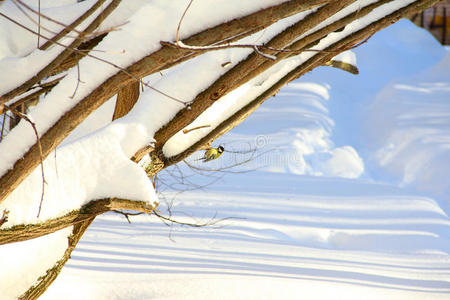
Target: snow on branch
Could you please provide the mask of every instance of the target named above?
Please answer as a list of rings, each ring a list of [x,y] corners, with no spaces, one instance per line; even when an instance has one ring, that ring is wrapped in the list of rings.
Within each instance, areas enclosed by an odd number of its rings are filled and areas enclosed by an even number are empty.
[[[67,112],[62,116],[45,132],[40,132],[43,156],[45,157],[76,127],[92,112],[131,81],[161,70],[181,61],[186,57],[186,51],[165,47],[152,52],[138,61],[133,57],[129,57],[128,61],[132,58],[134,62],[127,69],[127,73],[115,70],[108,69],[104,75],[107,79],[103,83],[100,75],[95,78],[95,83],[88,82],[83,90],[87,91],[87,85],[92,83],[91,92],[78,92],[79,97],[64,104],[69,106],[63,109]],[[184,42],[200,45],[205,45],[232,40],[237,36],[241,38],[251,33],[248,28],[260,29],[266,27],[283,18],[324,3],[324,1],[288,1],[282,3],[221,24],[208,28],[185,39]],[[14,164],[13,168],[4,173],[0,180],[0,202],[15,189],[39,163],[40,157],[37,144],[29,146],[24,146],[25,152],[16,152],[17,158],[8,164]],[[110,39],[105,43],[105,38],[100,45],[104,44],[115,43],[115,39],[121,36],[129,37],[129,33],[123,33],[119,31],[108,35],[106,39],[111,35]],[[54,100],[64,98],[53,90],[46,98]],[[70,78],[66,77],[60,82],[58,93],[66,85],[70,83]],[[124,27],[140,26],[140,23],[132,24],[128,23]],[[39,111],[40,104],[36,107],[35,112]],[[145,22],[148,18],[138,20]],[[91,69],[87,64],[84,68]],[[8,135],[14,135],[14,131]],[[5,171],[4,166],[1,171]],[[54,97],[50,97],[53,93]]]
[[[140,212],[148,214],[152,213],[156,208],[158,204],[156,203],[150,204],[144,201],[135,201],[126,199],[112,198],[106,199],[94,200],[83,206],[80,209],[71,211],[63,216],[48,220],[47,221],[34,224],[25,224],[17,225],[4,229],[0,228],[0,245],[32,239],[55,232],[62,229],[84,221],[91,218],[109,211],[120,210],[128,210]],[[6,218],[4,212],[3,214],[4,218]]]

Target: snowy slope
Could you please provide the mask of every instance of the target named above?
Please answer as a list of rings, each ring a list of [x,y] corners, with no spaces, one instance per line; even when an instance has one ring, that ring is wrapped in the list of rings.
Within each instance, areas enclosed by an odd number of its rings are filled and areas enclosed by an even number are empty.
[[[87,232],[59,277],[41,299],[450,299],[450,219],[444,208],[448,190],[441,191],[442,180],[449,177],[449,160],[430,152],[434,168],[428,169],[434,177],[425,191],[418,192],[420,181],[408,181],[409,186],[401,185],[404,174],[397,165],[408,165],[423,158],[413,155],[429,148],[427,143],[412,143],[413,154],[396,157],[393,171],[389,168],[392,164],[381,165],[374,159],[396,135],[417,134],[417,127],[433,125],[443,151],[448,148],[448,125],[444,118],[450,93],[446,87],[448,83],[448,59],[442,60],[447,52],[427,34],[404,20],[373,37],[367,44],[355,50],[361,75],[354,76],[329,68],[315,70],[282,90],[276,98],[268,100],[258,111],[241,125],[218,141],[228,150],[219,161],[203,165],[191,160],[197,166],[215,168],[241,162],[253,154],[244,152],[255,148],[258,156],[249,164],[240,166],[237,170],[262,169],[248,173],[228,174],[215,184],[202,189],[180,193],[166,191],[161,200],[166,199],[176,219],[185,222],[200,222],[215,218],[233,217],[210,227],[196,228],[175,225],[169,228],[153,216],[138,216],[129,224],[120,215],[110,214],[99,216]],[[409,114],[415,108],[420,108],[409,123],[384,122]],[[437,90],[419,83],[446,80]],[[214,179],[214,173],[206,178],[184,178],[203,184]],[[423,105],[424,92],[436,105]],[[382,109],[397,108],[391,115],[379,114]],[[408,175],[421,174],[424,170],[418,169]],[[165,213],[164,200],[160,209]]]
[[[87,233],[67,266],[43,299],[90,299],[329,299],[333,294],[333,299],[448,299],[450,292],[450,221],[432,199],[411,195],[393,187],[349,180],[305,177],[289,174],[279,174],[277,180],[268,172],[258,172],[251,175],[255,180],[254,185],[247,180],[248,174],[228,176],[217,190],[209,192],[193,192],[179,197],[173,210],[181,221],[196,221],[186,216],[192,214],[206,219],[218,213],[217,218],[232,216],[238,218],[222,222],[211,228],[196,229],[176,226],[169,228],[151,216],[135,218],[131,226],[117,215],[101,216]],[[70,287],[76,292],[69,297],[65,290]]]

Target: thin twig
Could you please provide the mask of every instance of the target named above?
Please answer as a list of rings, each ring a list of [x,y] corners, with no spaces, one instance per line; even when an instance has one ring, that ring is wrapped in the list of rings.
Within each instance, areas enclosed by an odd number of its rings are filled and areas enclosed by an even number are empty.
[[[7,115],[7,110],[4,110],[3,115],[2,125],[0,135],[0,143],[3,139],[4,133],[4,131]],[[3,106],[3,103],[2,104]]]
[[[130,77],[140,82],[140,79],[129,72],[125,69],[107,60],[93,55],[89,53],[82,53],[84,52],[77,49],[68,47],[56,41],[52,41],[54,44],[84,55],[89,57],[107,64],[121,71]],[[191,102],[189,101],[183,101],[172,96],[152,86],[147,83],[144,83],[145,86],[164,96],[185,106],[188,107]],[[48,40],[52,40],[51,39],[30,29],[11,18],[4,14],[0,12],[0,16],[1,16],[7,19],[22,28],[34,34],[39,35],[43,38]]]
[[[6,210],[3,210],[2,216],[0,218],[0,226],[1,226],[8,221],[8,217],[9,211],[5,209]]]
[[[41,4],[40,0],[38,0],[38,32],[40,35],[41,23]],[[37,39],[37,48],[39,48],[40,41],[40,37],[38,34]]]
[[[271,60],[277,60],[276,56],[265,53],[260,50],[268,50],[278,52],[284,52],[288,53],[297,54],[304,52],[312,52],[335,53],[339,53],[343,51],[353,49],[365,43],[373,34],[367,38],[363,41],[355,45],[341,49],[333,50],[309,49],[300,49],[296,50],[290,49],[280,49],[272,47],[262,45],[250,44],[226,44],[206,46],[194,46],[186,45],[181,42],[176,43],[164,41],[160,42],[161,45],[166,46],[172,47],[177,49],[193,51],[198,51],[203,52],[208,51],[221,50],[235,48],[250,48],[254,50],[257,54]]]
[[[182,22],[186,14],[193,2],[193,0],[190,0],[190,1],[183,13],[179,21],[176,32],[176,41],[175,45],[178,46],[179,49],[203,51],[206,49],[210,50],[215,49],[227,49],[227,47],[219,46],[194,47],[185,45],[180,41],[179,35]],[[270,59],[274,60],[277,58],[272,56],[261,52],[255,44],[252,48],[256,51],[255,52],[264,57]],[[160,44],[165,45],[164,41]],[[169,44],[171,44],[170,41]]]
[[[79,61],[77,61],[77,66],[76,64],[77,70],[77,81],[75,89],[71,97],[69,98],[73,99],[75,96],[79,86],[79,83],[82,82],[80,78],[80,72]]]
[[[200,129],[205,128],[211,127],[211,125],[201,125],[203,126],[199,126],[189,129],[185,129],[184,128],[183,133],[186,134],[192,131]]]
[[[113,210],[113,212],[123,215],[125,217],[129,224],[131,224],[131,222],[129,218],[129,216],[135,216],[143,214],[143,212],[132,213],[128,212],[124,212],[120,210]]]
[[[13,0],[13,2],[17,2],[28,10],[32,12],[37,15],[41,16],[43,18],[48,20],[49,21],[61,26],[65,28],[68,27],[67,25],[55,19],[49,17],[43,14],[42,14],[38,11],[37,11],[25,3],[21,0]],[[77,30],[74,28],[70,29],[76,32],[76,33],[81,34],[82,32]]]
[[[38,26],[38,33],[40,33],[42,29],[49,33],[56,35],[54,36],[58,35],[58,33],[42,25],[41,26],[40,20],[41,16],[44,16],[40,13],[39,13],[26,5],[22,2],[18,0],[12,0],[13,4],[27,17],[27,19]],[[38,16],[38,21],[35,21],[33,18],[22,6],[26,7],[29,11],[30,10]],[[66,37],[70,37],[75,39],[79,38],[78,37],[66,35]],[[42,50],[43,50],[41,46],[40,48],[39,45],[36,47]],[[38,34],[38,39],[39,41],[40,37]]]
[[[190,1],[183,13],[179,21],[176,32],[176,40],[177,44],[178,44],[180,40],[179,39],[179,35],[181,24],[186,14],[190,7],[193,2],[193,0],[190,0]]]
[[[153,213],[159,218],[165,221],[169,221],[169,222],[181,225],[185,225],[193,227],[202,227],[211,226],[223,221],[233,219],[239,219],[241,218],[232,217],[228,217],[219,219],[215,219],[215,217],[211,218],[209,221],[202,223],[195,223],[183,222],[173,219],[174,218],[164,216],[157,212],[157,210],[153,210]],[[164,222],[165,224],[169,226],[168,224]]]
[[[40,162],[42,178],[42,189],[40,203],[39,205],[37,217],[41,216],[40,215],[41,210],[45,192],[45,183],[46,185],[45,177],[43,161],[43,155],[42,146],[40,140],[39,134],[36,127],[35,123],[31,121],[29,117],[26,114],[22,113],[14,108],[10,107],[5,104],[4,106],[13,113],[23,119],[31,125],[35,134],[37,141],[38,148],[40,153]]]

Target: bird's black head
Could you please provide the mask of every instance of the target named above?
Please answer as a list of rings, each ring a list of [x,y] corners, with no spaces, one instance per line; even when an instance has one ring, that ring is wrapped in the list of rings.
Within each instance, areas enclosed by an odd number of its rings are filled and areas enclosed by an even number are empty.
[[[219,146],[218,148],[218,152],[220,153],[224,152],[224,147],[223,146]]]

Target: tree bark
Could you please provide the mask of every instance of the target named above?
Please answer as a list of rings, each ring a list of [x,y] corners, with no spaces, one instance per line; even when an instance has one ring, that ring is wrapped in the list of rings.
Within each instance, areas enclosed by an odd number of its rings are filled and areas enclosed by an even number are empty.
[[[113,120],[117,119],[126,115],[133,107],[137,101],[139,97],[140,91],[140,81],[132,81],[126,86],[121,89],[118,93],[114,112],[113,116]]]
[[[0,245],[28,240],[52,233],[70,226],[85,222],[91,218],[109,211],[118,210],[131,210],[149,214],[156,208],[157,204],[152,205],[146,202],[129,200],[116,198],[109,198],[107,199],[94,200],[83,206],[81,209],[72,211],[63,216],[59,217],[35,224],[17,225],[4,229],[0,229]]]
[[[46,158],[62,141],[75,128],[92,112],[126,85],[145,76],[158,71],[183,58],[189,52],[185,50],[174,49],[170,47],[162,47],[161,49],[149,55],[127,68],[126,73],[120,71],[104,82],[59,119],[40,139],[40,146],[36,143],[26,152],[22,158],[15,163],[13,167],[0,178],[0,203],[39,165],[42,158]],[[223,42],[229,42],[237,37],[242,38],[250,33],[249,29],[262,29],[283,18],[326,2],[322,0],[310,1],[293,0],[251,14],[208,29],[194,35],[183,41],[187,44],[203,46]]]
[[[57,57],[34,76],[30,79],[16,88],[0,96],[0,98],[7,100],[11,99],[20,94],[24,92],[30,88],[35,84],[50,74],[52,70],[60,64],[83,42],[85,37],[89,34],[93,32],[103,21],[119,4],[121,0],[113,0],[86,28],[75,40],[60,53]],[[88,10],[85,14],[89,14],[93,12],[92,10]]]
[[[37,283],[28,289],[24,294],[19,297],[19,300],[34,300],[39,298],[48,288],[55,280],[70,257],[72,252],[76,247],[79,241],[87,229],[94,220],[96,216],[94,216],[81,223],[75,224],[73,228],[72,233],[68,238],[68,247],[65,252],[63,256],[52,268],[48,269],[45,275],[39,278]]]
[[[419,3],[413,3],[402,8],[394,12],[358,31],[330,46],[315,55],[310,59],[290,72],[268,89],[215,128],[207,135],[179,154],[172,157],[165,157],[160,155],[159,159],[162,159],[164,163],[163,169],[184,160],[192,154],[210,144],[216,139],[239,124],[260,106],[266,100],[274,95],[285,85],[291,81],[296,79],[318,66],[324,65],[333,57],[339,53],[355,45],[359,42],[369,37],[378,31],[396,22],[406,15],[410,15],[422,10],[440,1],[438,0],[426,0]],[[364,16],[375,8],[390,1],[380,1],[383,3],[375,3],[364,8],[344,18],[347,24],[351,22],[356,18]],[[327,26],[325,30],[329,30],[333,31],[345,25],[341,19],[336,22]],[[311,34],[320,37],[326,36],[322,29],[321,31]],[[302,40],[295,42],[304,47],[306,43]],[[309,44],[314,43],[309,36],[305,37]],[[150,173],[149,176],[153,176],[157,173]],[[272,62],[266,62],[267,65]]]
[[[419,0],[392,13],[324,49],[290,72],[196,143],[181,153],[173,157],[167,158],[162,154],[162,148],[168,139],[191,122],[208,107],[204,103],[190,106],[196,111],[191,115],[183,110],[170,122],[158,131],[157,148],[148,147],[145,151],[151,151],[152,163],[147,170],[150,177],[167,167],[182,160],[240,123],[267,99],[275,94],[282,86],[330,60],[334,56],[366,39],[379,30],[397,21],[402,17],[413,14],[439,1],[437,0]],[[45,157],[87,116],[115,93],[121,93],[126,103],[139,96],[131,96],[139,86],[137,79],[196,55],[185,50],[162,47],[161,49],[129,67],[126,73],[119,72],[95,90],[61,118],[41,139]],[[0,244],[15,242],[38,237],[73,225],[72,234],[69,238],[69,245],[62,258],[39,279],[37,283],[21,296],[20,299],[37,299],[56,278],[85,231],[98,214],[117,209],[133,210],[151,213],[156,207],[143,202],[112,198],[93,201],[83,207],[64,216],[38,224],[16,226],[0,230]],[[294,13],[281,10],[280,6],[292,8],[295,3],[298,10],[304,8],[303,1],[289,1],[279,6],[219,25],[186,39],[185,43],[199,46],[232,40],[237,35],[241,38],[253,30],[264,28],[282,17]],[[272,63],[252,54],[252,64],[242,61],[235,70],[241,70],[242,74],[228,72],[194,100],[212,103],[226,93],[231,91],[270,67]],[[300,27],[305,30],[316,22],[312,16],[308,18],[310,25],[298,25],[295,32],[286,33],[285,39],[278,35],[272,44],[282,48],[289,44],[290,49],[304,49],[317,42],[329,33],[338,29],[368,13],[374,8],[389,1],[384,0],[368,6],[315,32],[290,45],[294,38],[302,33]],[[40,157],[36,144],[26,154],[23,159],[16,162],[13,169],[0,178],[0,202],[40,163]],[[339,3],[332,3],[317,10],[324,12],[332,6],[335,10],[348,4],[353,1],[343,1]],[[132,108],[132,104],[123,109],[114,114],[114,118],[121,116]],[[308,5],[317,5],[328,1],[308,1]],[[281,52],[277,54],[280,60],[291,55]],[[137,161],[142,153],[138,151],[133,159]],[[277,17],[273,17],[274,11],[278,11]],[[232,79],[230,74],[239,77]]]

